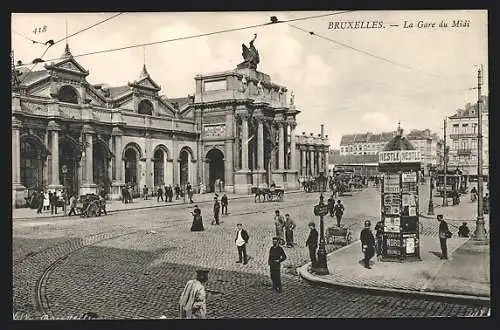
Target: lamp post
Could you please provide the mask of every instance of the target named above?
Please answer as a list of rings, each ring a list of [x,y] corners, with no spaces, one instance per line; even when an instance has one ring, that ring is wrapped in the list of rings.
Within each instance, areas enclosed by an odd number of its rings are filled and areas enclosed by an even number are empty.
[[[63,181],[65,194],[64,192],[64,215],[67,215],[67,204],[68,192],[66,180],[66,176],[68,171],[68,169],[66,165],[63,165],[62,167]]]
[[[478,71],[478,98],[477,107],[478,127],[478,144],[477,142],[478,150],[477,177],[477,185],[478,199],[477,210],[476,229],[474,235],[474,239],[478,241],[485,241],[487,238],[485,234],[485,227],[483,203],[483,179],[482,175],[483,157],[483,151],[482,128],[482,98],[481,94],[482,76],[482,67]]]
[[[321,192],[319,204],[314,207],[314,214],[320,217],[320,236],[319,247],[317,253],[317,263],[316,268],[313,269],[314,272],[321,275],[328,275],[329,271],[327,266],[326,249],[325,245],[326,245],[324,233],[324,217],[328,212],[328,205],[324,203],[324,198],[323,194],[325,186],[325,180],[324,173],[322,170],[320,173],[320,182]]]
[[[434,186],[432,175],[430,175],[429,181],[430,181],[429,185],[430,185],[429,193],[430,193],[429,197],[428,210],[428,215],[434,215],[433,197],[433,184]]]

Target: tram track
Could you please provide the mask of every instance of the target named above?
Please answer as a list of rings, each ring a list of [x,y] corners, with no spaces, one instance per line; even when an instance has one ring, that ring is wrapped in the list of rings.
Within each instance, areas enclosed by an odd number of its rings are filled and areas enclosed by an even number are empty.
[[[169,223],[159,226],[152,226],[151,229],[144,229],[123,233],[117,233],[117,229],[109,231],[104,231],[78,238],[78,242],[73,239],[69,239],[54,245],[49,246],[39,251],[33,253],[29,253],[15,263],[12,267],[18,269],[25,263],[31,259],[43,254],[48,254],[52,251],[64,250],[63,254],[57,257],[48,265],[44,269],[36,281],[35,288],[35,306],[37,311],[43,314],[53,317],[53,313],[50,308],[51,304],[47,296],[47,284],[51,274],[60,266],[74,254],[88,247],[104,242],[135,234],[144,233],[175,227],[183,223],[190,223],[191,219],[167,219]],[[231,216],[243,216],[253,214],[266,213],[279,208],[303,207],[299,205],[292,206],[297,201],[286,202],[272,205],[267,205],[257,210],[248,211],[242,210],[228,215]]]

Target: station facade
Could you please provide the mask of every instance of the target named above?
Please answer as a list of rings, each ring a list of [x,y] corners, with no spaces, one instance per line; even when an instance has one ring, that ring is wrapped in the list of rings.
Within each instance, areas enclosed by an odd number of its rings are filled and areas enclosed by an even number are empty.
[[[23,206],[32,191],[41,189],[60,190],[65,188],[72,194],[98,193],[103,188],[111,199],[119,199],[123,185],[132,186],[136,195],[145,185],[151,191],[166,185],[184,185],[189,182],[197,191],[203,182],[207,191],[213,191],[216,180],[223,181],[225,191],[237,193],[249,193],[252,186],[266,186],[273,182],[287,190],[298,188],[298,175],[326,160],[329,144],[325,138],[316,139],[314,143],[295,133],[299,111],[294,105],[293,94],[289,100],[287,88],[272,82],[270,76],[249,67],[195,77],[195,94],[180,99],[169,99],[159,94],[161,88],[152,78],[144,65],[137,79],[123,86],[113,87],[103,84],[92,85],[85,79],[90,73],[76,61],[67,44],[64,53],[59,61],[44,65],[44,69],[39,71],[18,70],[13,72],[12,93],[12,189],[14,207]],[[315,152],[308,155],[309,164],[299,152],[305,148]]]

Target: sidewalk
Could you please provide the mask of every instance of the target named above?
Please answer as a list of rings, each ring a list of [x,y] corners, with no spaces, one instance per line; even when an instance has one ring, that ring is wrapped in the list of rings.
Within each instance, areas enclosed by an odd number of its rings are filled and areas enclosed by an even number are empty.
[[[449,260],[441,260],[439,241],[437,237],[421,236],[421,261],[404,263],[392,262],[380,262],[372,258],[372,269],[363,268],[362,261],[363,257],[359,240],[335,251],[328,255],[327,262],[330,271],[330,275],[316,275],[309,272],[310,263],[298,268],[299,274],[305,279],[311,282],[326,285],[347,287],[382,292],[440,297],[470,300],[480,303],[489,303],[490,295],[490,284],[489,245],[480,245],[476,242],[465,238],[453,238],[448,240]]]
[[[177,200],[173,199],[172,202],[163,202],[161,201],[157,202],[156,197],[148,197],[148,201],[141,198],[135,198],[133,202],[125,204],[117,200],[107,201],[107,205],[106,208],[108,213],[112,213],[132,210],[165,207],[177,205],[192,205],[212,202],[214,197],[214,193],[208,193],[204,194],[195,194],[193,197],[194,204],[190,204],[188,198],[185,204],[183,198]],[[58,208],[58,215],[53,215],[48,211],[44,211],[41,215],[36,213],[36,209],[24,208],[12,209],[12,216],[13,220],[21,220],[44,219],[59,217],[65,217],[62,208]],[[248,195],[244,194],[240,194],[226,193],[230,202],[232,200],[247,198],[254,198],[253,194]],[[295,193],[300,191],[287,191],[285,194]],[[218,193],[220,199],[223,193]]]

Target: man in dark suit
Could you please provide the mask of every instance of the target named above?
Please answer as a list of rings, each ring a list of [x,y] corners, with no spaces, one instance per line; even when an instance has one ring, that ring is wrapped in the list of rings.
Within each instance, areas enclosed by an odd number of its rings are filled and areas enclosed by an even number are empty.
[[[223,215],[227,215],[228,198],[225,193],[221,198],[222,214]]]
[[[238,222],[237,227],[237,231],[235,239],[236,247],[237,245],[239,259],[236,263],[243,263],[245,266],[248,262],[248,258],[246,250],[246,244],[248,243],[249,237],[247,231],[242,228],[242,224]]]
[[[281,279],[280,274],[281,262],[285,261],[287,257],[283,249],[279,244],[280,237],[273,237],[273,245],[270,249],[269,254],[268,263],[270,267],[270,272],[271,278],[273,285],[273,290],[280,293],[282,292]]]
[[[375,252],[375,239],[372,233],[370,228],[371,224],[369,220],[365,221],[365,226],[362,230],[360,235],[360,239],[362,247],[362,251],[364,254],[364,267],[368,269],[372,269],[371,268],[369,263],[371,258],[374,256]]]
[[[219,220],[220,204],[217,197],[215,197],[214,200],[213,213],[214,211],[214,218],[212,222],[212,225],[219,225]]]
[[[317,263],[316,256],[316,251],[318,244],[318,232],[315,228],[315,224],[316,223],[313,222],[309,223],[310,232],[306,242],[306,247],[310,248],[309,249],[309,253],[311,261],[311,268],[315,268]]]
[[[437,220],[440,222],[439,227],[439,235],[440,243],[442,254],[441,259],[448,259],[447,250],[447,239],[451,237],[451,233],[448,228],[448,226],[446,222],[443,218],[443,214],[439,214],[438,216],[437,214]]]

